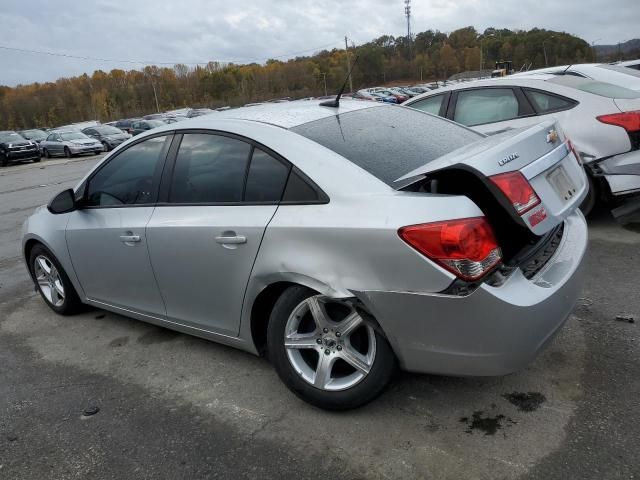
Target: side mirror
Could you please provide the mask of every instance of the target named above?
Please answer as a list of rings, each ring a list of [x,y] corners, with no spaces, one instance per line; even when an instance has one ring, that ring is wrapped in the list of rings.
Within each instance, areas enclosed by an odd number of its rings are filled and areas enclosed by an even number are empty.
[[[50,212],[54,214],[61,214],[71,212],[77,209],[77,204],[75,200],[75,194],[73,189],[68,189],[61,192],[54,197],[49,203],[47,207]]]

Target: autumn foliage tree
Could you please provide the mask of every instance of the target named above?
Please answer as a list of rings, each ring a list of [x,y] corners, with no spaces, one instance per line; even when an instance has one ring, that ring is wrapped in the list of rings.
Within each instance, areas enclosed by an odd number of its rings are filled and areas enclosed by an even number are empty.
[[[304,97],[323,94],[325,77],[329,92],[335,92],[346,78],[347,53],[343,48],[319,52],[313,56],[299,57],[285,61],[273,59],[261,64],[254,63],[242,65],[212,62],[194,67],[178,64],[172,68],[148,66],[141,70],[123,70],[99,71],[70,78],[61,78],[54,82],[38,83],[8,87],[0,86],[0,129],[15,129],[58,125],[91,119],[105,121],[146,114],[156,110],[154,87],[160,110],[188,107],[238,105],[281,97]],[[593,52],[587,42],[569,34],[537,29],[518,31],[490,28],[479,34],[473,27],[466,27],[447,34],[438,31],[426,30],[415,35],[410,45],[407,38],[385,35],[350,50],[350,60],[357,54],[360,59],[353,73],[354,89],[391,82],[411,82],[444,79],[461,72],[481,70],[481,57],[484,69],[492,69],[496,60],[512,60],[515,69],[544,67],[543,40],[550,65],[593,61]]]

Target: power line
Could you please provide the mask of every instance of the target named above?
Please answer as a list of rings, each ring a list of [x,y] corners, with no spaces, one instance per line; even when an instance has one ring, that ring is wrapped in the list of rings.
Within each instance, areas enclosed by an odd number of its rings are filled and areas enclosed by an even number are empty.
[[[148,60],[115,59],[86,56],[48,51],[20,48],[0,45],[0,49],[4,50],[45,55],[91,61],[106,62],[123,63],[139,65],[143,64],[150,65],[175,65],[179,64],[190,65],[205,65],[209,63],[208,61],[204,62],[164,62]],[[265,61],[271,59],[276,59],[286,57],[293,57],[302,54],[325,49],[331,46],[338,44],[341,40],[329,44],[301,51],[274,56],[270,56],[263,58],[246,59],[242,61],[220,61],[223,63],[236,63]]]

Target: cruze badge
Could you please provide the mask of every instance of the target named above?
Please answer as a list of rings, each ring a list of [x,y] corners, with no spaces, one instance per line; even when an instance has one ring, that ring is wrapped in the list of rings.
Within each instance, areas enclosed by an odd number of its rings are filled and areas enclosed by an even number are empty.
[[[519,156],[517,153],[513,153],[502,159],[498,162],[499,166],[503,166],[519,158]]]

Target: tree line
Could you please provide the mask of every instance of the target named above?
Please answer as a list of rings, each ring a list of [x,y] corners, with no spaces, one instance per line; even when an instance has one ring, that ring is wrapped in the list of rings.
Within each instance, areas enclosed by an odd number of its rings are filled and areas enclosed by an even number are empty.
[[[357,54],[359,59],[352,75],[354,89],[394,82],[414,83],[445,79],[460,72],[493,69],[496,61],[511,60],[516,70],[560,64],[581,63],[594,60],[594,52],[586,41],[566,33],[537,29],[527,31],[489,28],[480,34],[471,26],[448,33],[430,30],[415,34],[412,38],[384,35],[365,44],[344,49],[323,50],[314,55],[294,58],[286,61],[270,60],[263,64],[239,64],[212,62],[202,66],[190,67],[180,64],[170,68],[148,66],[140,70],[114,69],[108,72],[100,70],[79,76],[59,79],[55,82],[35,83],[13,87],[0,86],[0,130],[52,126],[91,119],[106,121],[156,112],[156,100],[161,111],[185,107],[211,107],[232,106],[282,97],[299,98],[324,94],[325,84],[329,93],[336,92],[346,77],[347,67]]]

